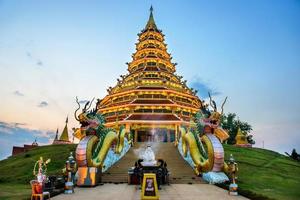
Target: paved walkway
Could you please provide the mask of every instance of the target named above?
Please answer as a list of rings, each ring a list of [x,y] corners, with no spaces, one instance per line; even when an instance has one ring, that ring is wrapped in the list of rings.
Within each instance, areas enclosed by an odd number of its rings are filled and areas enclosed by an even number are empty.
[[[160,200],[209,200],[236,200],[240,199],[242,200],[247,198],[240,196],[229,196],[227,191],[213,185],[205,184],[173,184],[169,186],[162,186],[162,190],[159,190]],[[75,194],[63,194],[56,196],[50,199],[59,200],[91,200],[95,199],[108,200],[139,200],[141,190],[138,189],[138,186],[125,184],[104,184],[104,185],[92,188],[75,188]]]

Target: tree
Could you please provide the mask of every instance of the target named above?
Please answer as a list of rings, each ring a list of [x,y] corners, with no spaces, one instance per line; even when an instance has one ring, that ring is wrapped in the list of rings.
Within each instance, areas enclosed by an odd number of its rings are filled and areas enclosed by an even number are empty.
[[[296,149],[293,149],[291,154],[290,154],[286,152],[284,153],[286,154],[291,158],[295,160],[300,161],[300,154],[297,153]]]
[[[230,137],[229,138],[227,142],[229,143],[227,144],[235,144],[235,139],[239,126],[244,134],[245,132],[245,136],[246,136],[248,141],[250,144],[254,144],[256,142],[253,140],[253,136],[249,134],[251,132],[252,128],[252,126],[246,122],[241,121],[238,119],[236,119],[237,115],[234,113],[229,113],[226,115],[224,114],[221,119],[221,125],[223,129],[227,130]]]

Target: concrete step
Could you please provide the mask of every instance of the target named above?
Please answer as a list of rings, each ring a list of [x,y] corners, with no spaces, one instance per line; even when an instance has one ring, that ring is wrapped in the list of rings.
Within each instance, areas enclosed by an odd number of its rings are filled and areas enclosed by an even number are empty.
[[[156,142],[158,143],[138,143],[128,151],[128,153],[120,160],[106,172],[103,174],[102,181],[104,183],[116,183],[127,182],[128,178],[128,169],[133,166],[135,162],[139,159],[139,155],[144,151],[148,144],[151,145],[157,159],[161,158],[167,162],[167,166],[170,173],[170,183],[177,184],[197,184],[204,183],[203,180],[195,175],[193,170],[184,160],[179,153],[176,147],[171,143],[162,143]]]

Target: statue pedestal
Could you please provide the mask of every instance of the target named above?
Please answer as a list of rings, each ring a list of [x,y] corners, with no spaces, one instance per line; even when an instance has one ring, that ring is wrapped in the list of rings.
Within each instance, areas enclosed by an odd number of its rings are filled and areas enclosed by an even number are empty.
[[[153,167],[157,166],[157,161],[155,160],[153,161],[145,161],[141,162],[142,166],[153,166]]]
[[[79,167],[78,169],[78,173],[77,186],[96,186],[100,181],[101,183],[101,170],[100,168],[90,167]]]
[[[67,194],[73,194],[74,192],[74,186],[73,182],[68,181],[68,182],[65,183],[65,189],[64,193]]]
[[[238,191],[238,185],[234,183],[231,183],[229,186],[229,195],[236,196],[238,195],[237,189]]]

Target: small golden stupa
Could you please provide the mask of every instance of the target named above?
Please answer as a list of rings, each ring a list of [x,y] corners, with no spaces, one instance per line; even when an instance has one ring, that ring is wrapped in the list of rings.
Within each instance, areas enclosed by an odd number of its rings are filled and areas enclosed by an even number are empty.
[[[235,136],[236,144],[234,145],[244,147],[251,147],[252,145],[248,142],[247,137],[247,135],[246,134],[242,132],[241,128],[239,126],[237,133],[236,138]]]
[[[67,125],[68,121],[68,116],[66,119],[65,126],[62,133],[60,137],[58,139],[58,129],[57,129],[55,138],[52,144],[71,144],[73,143],[69,140],[68,129]]]

